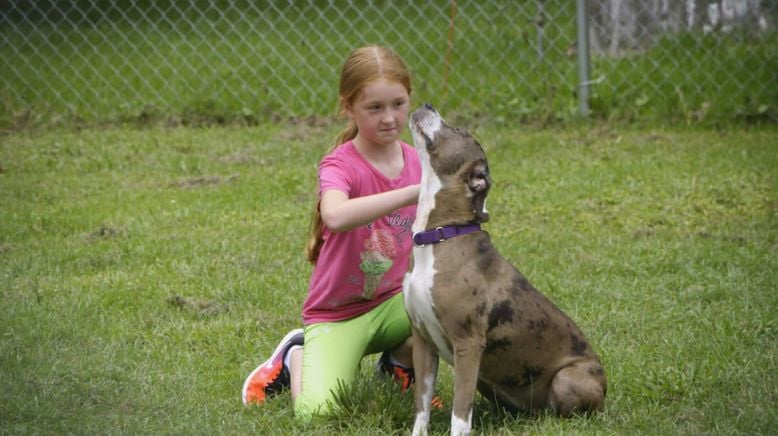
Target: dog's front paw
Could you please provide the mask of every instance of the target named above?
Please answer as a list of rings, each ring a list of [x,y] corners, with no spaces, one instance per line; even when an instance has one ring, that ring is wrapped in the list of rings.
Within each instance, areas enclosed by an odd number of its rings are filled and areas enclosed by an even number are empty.
[[[429,418],[428,414],[422,413],[417,414],[412,433],[413,436],[425,436],[428,434],[427,430],[428,428]]]

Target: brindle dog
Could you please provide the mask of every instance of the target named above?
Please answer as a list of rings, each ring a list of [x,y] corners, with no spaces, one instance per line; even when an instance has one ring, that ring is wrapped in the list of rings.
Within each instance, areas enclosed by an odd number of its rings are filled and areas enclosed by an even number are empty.
[[[489,218],[485,205],[491,183],[486,156],[481,146],[467,131],[448,126],[429,104],[412,113],[410,126],[422,163],[422,180],[416,220],[414,224],[414,264],[404,281],[405,304],[412,323],[414,365],[416,373],[415,398],[416,417],[413,434],[426,433],[439,356],[454,366],[454,395],[451,425],[451,434],[466,434],[470,433],[475,389],[487,398],[515,410],[534,411],[548,408],[562,416],[603,409],[606,390],[606,377],[599,358],[574,322],[530,284],[493,246],[489,236],[479,225]]]

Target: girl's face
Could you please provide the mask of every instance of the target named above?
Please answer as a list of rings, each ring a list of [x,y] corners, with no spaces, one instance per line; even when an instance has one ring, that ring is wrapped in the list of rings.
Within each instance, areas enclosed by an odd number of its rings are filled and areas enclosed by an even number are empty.
[[[373,146],[384,146],[394,144],[402,132],[406,124],[409,112],[410,98],[404,86],[400,83],[382,78],[366,85],[363,90],[362,95],[353,105],[347,105],[346,110],[349,117],[353,119],[359,129],[357,137],[364,145]]]

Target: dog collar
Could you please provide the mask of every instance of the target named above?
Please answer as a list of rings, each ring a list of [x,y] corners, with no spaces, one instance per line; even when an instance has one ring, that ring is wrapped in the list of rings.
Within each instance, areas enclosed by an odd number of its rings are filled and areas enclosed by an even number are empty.
[[[413,242],[415,246],[422,246],[442,242],[448,239],[481,230],[480,224],[470,224],[466,225],[455,225],[438,227],[432,230],[413,233]]]

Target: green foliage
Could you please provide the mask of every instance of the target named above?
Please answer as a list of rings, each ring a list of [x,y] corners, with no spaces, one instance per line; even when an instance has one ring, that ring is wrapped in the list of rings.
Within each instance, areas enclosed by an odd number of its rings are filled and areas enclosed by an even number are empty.
[[[694,124],[726,120],[736,120],[751,123],[774,123],[778,118],[778,91],[772,86],[765,87],[765,92],[758,91],[763,85],[776,82],[774,72],[778,67],[776,52],[777,34],[770,34],[744,41],[718,34],[703,36],[688,33],[670,37],[666,37],[646,52],[615,59],[597,56],[593,61],[594,69],[605,81],[593,87],[592,105],[595,113],[615,120],[668,119]]]
[[[355,384],[341,391],[338,415],[306,424],[295,422],[286,392],[260,408],[244,408],[239,398],[242,381],[289,329],[298,327],[310,269],[303,252],[315,191],[315,166],[339,126],[322,126],[314,119],[311,123],[267,124],[247,128],[99,129],[22,132],[0,138],[0,326],[0,427],[5,434],[403,434],[412,427],[411,397],[374,378],[371,356],[366,359]],[[476,126],[473,131],[488,152],[493,179],[487,228],[499,249],[544,293],[576,320],[602,357],[610,381],[605,413],[593,417],[562,420],[549,415],[514,417],[478,398],[473,422],[480,434],[771,434],[778,425],[775,409],[778,284],[778,159],[775,129],[736,130],[569,128],[549,132]],[[432,414],[432,434],[448,433],[453,375],[442,363],[438,393],[447,407]]]
[[[316,7],[302,8],[292,3],[218,2],[195,2],[186,7],[174,2],[139,2],[126,10],[108,2],[77,2],[74,7],[52,9],[49,2],[18,2],[7,18],[9,25],[0,29],[4,44],[0,45],[0,75],[6,77],[7,89],[0,91],[0,130],[15,130],[31,126],[100,124],[183,125],[253,125],[278,118],[334,115],[337,105],[336,87],[340,65],[349,49],[369,43],[389,45],[403,55],[413,73],[416,103],[431,101],[454,116],[512,125],[521,122],[545,125],[577,119],[577,62],[575,52],[574,8],[567,5],[545,4],[544,56],[537,55],[536,3],[516,5],[498,2],[461,4],[457,10],[458,21],[450,63],[446,61],[448,18],[436,14],[448,9],[449,1],[440,1],[433,5],[375,3],[382,20],[365,20],[359,8]],[[651,121],[693,123],[774,123],[777,118],[778,87],[773,85],[778,64],[776,32],[743,39],[724,35],[681,34],[665,38],[649,50],[620,57],[592,56],[592,79],[601,79],[592,85],[592,117],[613,121]],[[470,36],[461,29],[478,29],[478,39]],[[19,9],[29,14],[28,21],[20,20]]]

